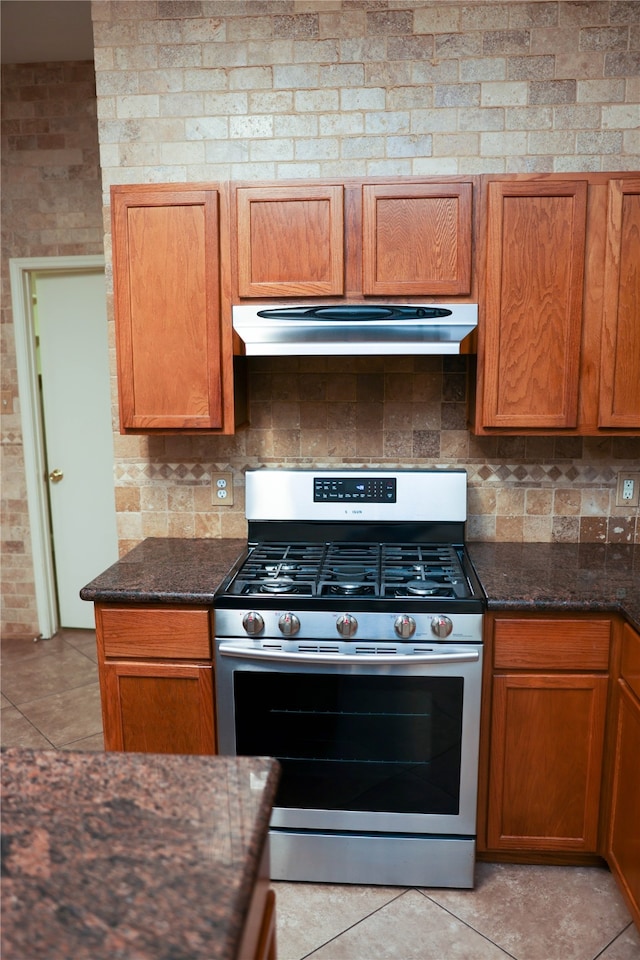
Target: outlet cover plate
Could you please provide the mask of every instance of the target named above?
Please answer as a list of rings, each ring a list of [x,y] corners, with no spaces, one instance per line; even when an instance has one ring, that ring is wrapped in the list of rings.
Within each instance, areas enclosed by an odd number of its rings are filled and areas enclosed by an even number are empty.
[[[637,508],[640,502],[640,473],[628,472],[619,472],[618,476],[616,494],[616,506],[620,507]],[[625,496],[625,488],[629,488],[630,484],[632,487],[632,496]]]
[[[218,506],[233,506],[233,476],[232,472],[215,472],[211,474],[212,492],[212,503]]]

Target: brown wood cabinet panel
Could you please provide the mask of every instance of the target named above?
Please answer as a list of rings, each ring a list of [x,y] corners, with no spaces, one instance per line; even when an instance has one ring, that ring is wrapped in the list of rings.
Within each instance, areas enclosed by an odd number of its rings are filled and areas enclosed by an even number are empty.
[[[487,427],[522,428],[571,428],[577,424],[587,196],[587,180],[493,181],[488,184],[486,278],[484,320],[482,424]]]
[[[494,627],[493,661],[495,669],[554,670],[604,670],[608,669],[611,628],[610,620],[585,619],[581,620],[568,620],[549,618],[535,619],[496,619]]]
[[[607,859],[610,867],[621,888],[636,924],[640,926],[640,701],[623,680],[618,680],[617,696],[616,735]]]
[[[255,955],[255,960],[276,960],[276,903],[274,890],[270,889],[267,893],[267,896],[260,937]]]
[[[496,850],[563,851],[597,852],[600,787],[608,680],[607,676],[586,674],[540,675],[498,675],[494,678],[487,825],[487,846]]]
[[[99,603],[96,607],[97,650],[105,749],[165,753],[215,754],[214,698],[211,641],[211,611],[205,607],[140,606]]]
[[[105,661],[100,668],[105,749],[156,753],[215,754],[213,672],[212,665],[205,665],[127,661]]]
[[[220,308],[220,193],[216,188],[199,189],[178,185],[111,187],[115,307],[121,432],[207,431],[233,433],[233,363],[231,323],[223,327]]]
[[[640,427],[640,180],[615,180],[610,181],[606,241],[599,419],[600,427]]]
[[[471,293],[472,218],[472,182],[440,183],[406,183],[393,184],[367,184],[363,186],[363,294],[368,295],[458,295]]]
[[[343,187],[339,185],[316,185],[310,184],[302,186],[272,186],[238,187],[235,192],[236,238],[235,255],[239,297],[280,297],[341,295],[344,290],[344,208]]]
[[[261,877],[257,881],[243,932],[241,944],[237,954],[238,960],[276,960],[276,900],[274,891],[269,886],[269,880],[267,876]]]
[[[210,613],[208,608],[182,608],[155,606],[134,606],[98,605],[96,609],[97,627],[101,637],[102,649],[104,657],[132,658],[211,659]]]
[[[622,679],[627,683],[634,694],[640,700],[640,635],[630,625],[625,623],[623,627],[623,632],[621,666],[620,671]],[[640,768],[640,755],[639,757],[639,770]]]

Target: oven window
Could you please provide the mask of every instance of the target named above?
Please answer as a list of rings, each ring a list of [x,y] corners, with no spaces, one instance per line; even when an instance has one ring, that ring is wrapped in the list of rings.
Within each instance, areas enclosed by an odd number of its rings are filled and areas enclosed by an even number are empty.
[[[457,677],[361,676],[234,671],[236,746],[238,755],[275,756],[282,763],[282,777],[275,805],[283,807],[412,813],[459,814],[463,694],[463,678]]]

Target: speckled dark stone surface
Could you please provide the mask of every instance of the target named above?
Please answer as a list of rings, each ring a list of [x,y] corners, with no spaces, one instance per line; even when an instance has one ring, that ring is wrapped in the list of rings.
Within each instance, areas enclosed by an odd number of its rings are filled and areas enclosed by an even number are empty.
[[[586,612],[608,611],[621,613],[640,631],[640,545],[601,544],[473,543],[468,544],[469,553],[489,599],[489,609],[525,609],[533,611]]]
[[[602,611],[621,612],[640,631],[640,545],[600,544],[494,543],[470,542],[468,548],[489,599],[489,609],[520,609],[593,612]],[[83,599],[120,602],[212,603],[216,589],[247,546],[244,540],[194,540],[149,538],[80,591]]]
[[[82,599],[94,601],[174,603],[212,603],[215,591],[238,558],[246,548],[246,541],[241,539],[204,539],[148,538],[83,588],[80,593]]]
[[[271,759],[38,751],[14,748],[2,751],[2,960],[218,960],[235,958],[262,856],[278,775],[279,765]]]

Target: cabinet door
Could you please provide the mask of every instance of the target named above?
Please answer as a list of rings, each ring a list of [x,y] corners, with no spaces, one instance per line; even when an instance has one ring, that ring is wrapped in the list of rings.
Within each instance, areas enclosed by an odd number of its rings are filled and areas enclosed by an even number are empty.
[[[597,852],[600,786],[608,679],[604,676],[585,674],[497,675],[494,679],[487,826],[487,846],[497,850],[522,850],[556,852]]]
[[[610,182],[606,241],[599,419],[599,427],[640,428],[640,179],[630,180],[614,180]]]
[[[468,182],[454,183],[364,185],[363,190],[363,293],[373,295],[454,295],[467,294],[471,291],[472,184]]]
[[[121,433],[183,430],[233,432],[232,343],[231,329],[221,329],[219,262],[219,192],[214,189],[184,189],[177,185],[170,187],[112,187],[113,258]]]
[[[522,428],[571,428],[577,425],[587,193],[587,180],[567,181],[540,180],[523,182],[493,181],[488,184],[486,292],[484,320],[482,425],[487,427]]]
[[[343,186],[326,186],[309,184],[302,187],[238,187],[236,191],[236,266],[238,293],[240,298],[342,295],[344,288],[344,215]]]
[[[100,665],[100,671],[105,749],[150,753],[215,754],[213,673],[211,665],[126,661],[107,661]]]
[[[620,684],[618,706],[617,733],[615,753],[608,857],[608,863],[620,884],[637,923],[640,923],[640,727],[640,701],[633,696],[628,687]]]
[[[615,739],[612,781],[610,819],[607,852],[609,866],[619,882],[636,923],[640,924],[640,636],[626,623],[624,627],[621,670],[622,678],[618,680],[616,691],[617,705],[615,724]]]

